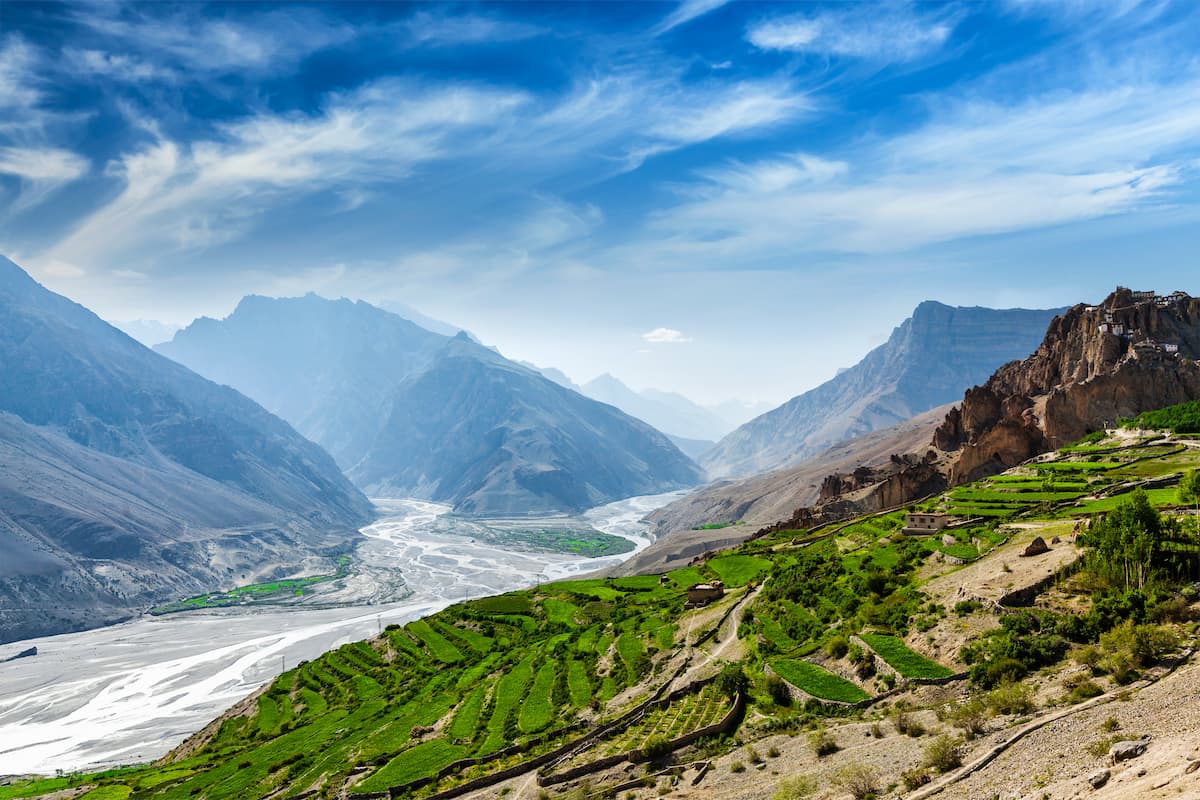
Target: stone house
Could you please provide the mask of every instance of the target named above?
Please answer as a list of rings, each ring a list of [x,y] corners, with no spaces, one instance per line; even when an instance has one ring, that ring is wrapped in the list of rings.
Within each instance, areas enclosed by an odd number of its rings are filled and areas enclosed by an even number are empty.
[[[952,519],[949,515],[937,513],[908,513],[905,518],[905,526],[902,532],[906,535],[930,535],[941,531],[949,525]]]
[[[695,608],[707,605],[722,598],[725,594],[722,581],[712,581],[714,582],[691,585],[687,590],[687,601],[684,607]]]

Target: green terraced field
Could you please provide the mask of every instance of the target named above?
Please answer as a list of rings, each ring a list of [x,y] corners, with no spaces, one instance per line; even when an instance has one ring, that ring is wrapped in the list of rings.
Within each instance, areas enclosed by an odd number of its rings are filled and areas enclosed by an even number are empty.
[[[838,702],[853,703],[868,699],[869,695],[858,686],[820,667],[805,661],[793,659],[774,659],[770,663],[773,670],[785,680],[816,698]]]
[[[740,587],[758,578],[772,567],[772,562],[761,557],[744,555],[730,555],[714,558],[709,562],[708,567],[719,576],[727,586]]]
[[[451,744],[439,739],[420,743],[398,755],[360,784],[358,789],[363,792],[386,791],[389,787],[411,782],[432,774],[465,755],[465,748]]]
[[[913,679],[934,679],[947,677],[953,673],[942,665],[930,660],[911,650],[898,637],[882,634],[862,633],[859,637],[888,664],[903,677]]]

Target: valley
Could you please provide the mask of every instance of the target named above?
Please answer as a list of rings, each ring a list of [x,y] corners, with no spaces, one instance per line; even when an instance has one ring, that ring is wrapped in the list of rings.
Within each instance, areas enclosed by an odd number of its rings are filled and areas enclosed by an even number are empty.
[[[380,519],[362,531],[366,539],[357,549],[355,570],[343,580],[318,583],[303,607],[283,609],[268,606],[200,611],[139,619],[119,625],[1,645],[0,659],[36,645],[39,655],[0,665],[0,773],[67,771],[157,758],[272,676],[336,647],[377,634],[381,625],[411,621],[466,598],[495,594],[535,582],[561,579],[602,567],[626,556],[595,559],[490,543],[479,536],[480,524],[451,518],[445,506],[418,501],[379,500]],[[581,518],[590,528],[619,538],[639,550],[651,543],[641,517],[674,496],[636,497],[590,510]]]
[[[274,679],[156,765],[58,781],[126,797],[457,797],[599,796],[729,798],[845,797],[859,780],[880,797],[974,797],[993,788],[1023,785],[1053,798],[1072,797],[1106,762],[1111,744],[1155,732],[1133,748],[1147,757],[1108,765],[1106,798],[1134,788],[1200,791],[1200,778],[1182,769],[1195,756],[1182,737],[1192,724],[1155,697],[1195,681],[1196,592],[1187,589],[1197,552],[1188,491],[1174,486],[1200,468],[1200,448],[1187,436],[1145,430],[1132,426],[1030,462],[996,479],[937,495],[916,508],[871,515],[808,530],[776,530],[659,576],[571,580],[573,566],[550,567],[537,587],[455,603],[443,595],[419,610],[406,607],[364,640],[347,643]],[[1107,552],[1106,526],[1091,516],[1107,496],[1121,498],[1102,507],[1156,529],[1150,550]],[[989,510],[934,533],[906,534],[910,514],[935,515],[967,503]],[[474,558],[451,546],[422,561],[429,574],[462,574]],[[1156,566],[1153,583],[1133,583],[1120,558]],[[1071,759],[1044,736],[1071,721]],[[405,547],[403,520],[382,526],[375,538]],[[1071,488],[1048,488],[1037,475],[1070,475]],[[35,796],[53,785],[32,783],[0,797]],[[1035,770],[1021,780],[1004,770],[1015,759]],[[691,587],[703,582],[723,588],[696,601]],[[435,514],[437,508],[418,503],[416,516]]]

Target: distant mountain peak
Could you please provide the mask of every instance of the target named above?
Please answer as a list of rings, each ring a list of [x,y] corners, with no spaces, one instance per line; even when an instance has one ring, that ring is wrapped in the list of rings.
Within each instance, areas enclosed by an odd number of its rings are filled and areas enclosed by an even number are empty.
[[[993,309],[951,306],[932,300],[921,302],[910,317],[895,328],[887,341],[867,354],[860,362],[821,385],[752,420],[728,435],[701,459],[712,477],[749,475],[794,464],[839,442],[890,426],[960,397],[964,389],[983,380],[1000,364],[1028,354],[1038,344],[1057,310]]]

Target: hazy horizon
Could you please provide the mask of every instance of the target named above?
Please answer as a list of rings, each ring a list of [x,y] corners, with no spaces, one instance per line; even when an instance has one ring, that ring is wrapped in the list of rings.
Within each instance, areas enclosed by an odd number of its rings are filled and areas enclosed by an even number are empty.
[[[967,306],[1046,308],[1099,300],[1117,285],[1200,293],[1195,276],[1200,148],[1200,7],[1181,2],[1007,0],[993,4],[684,3],[177,5],[5,4],[0,32],[0,249],[46,285],[109,318],[183,325],[200,316],[224,317],[245,294],[346,296],[386,307],[400,303],[468,330],[509,357],[562,370],[579,384],[607,371],[636,389],[659,388],[710,405],[732,398],[776,404],[817,385],[880,345],[923,299]]]

